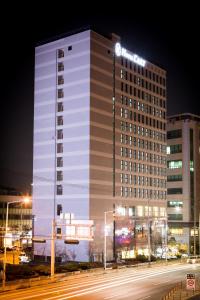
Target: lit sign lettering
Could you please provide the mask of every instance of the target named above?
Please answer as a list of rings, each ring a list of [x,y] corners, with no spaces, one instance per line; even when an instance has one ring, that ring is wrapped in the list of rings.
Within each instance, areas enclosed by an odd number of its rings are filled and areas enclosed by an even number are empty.
[[[116,43],[115,48],[115,52],[116,56],[122,56],[126,58],[143,67],[145,67],[146,61],[137,55],[136,54],[132,54],[128,52],[127,51],[125,48],[121,47],[121,44],[120,43]]]

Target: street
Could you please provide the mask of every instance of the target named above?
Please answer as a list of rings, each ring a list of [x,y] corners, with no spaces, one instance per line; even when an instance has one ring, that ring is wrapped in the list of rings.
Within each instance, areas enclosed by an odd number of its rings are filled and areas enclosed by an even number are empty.
[[[187,273],[194,273],[198,276],[200,268],[200,264],[196,265],[186,264],[182,265],[177,263],[176,265],[147,267],[142,269],[132,268],[128,269],[110,270],[106,271],[106,273],[91,273],[83,277],[78,275],[67,279],[61,282],[26,289],[3,293],[0,295],[0,299],[13,299],[28,300],[35,299],[56,300],[73,299],[90,300],[94,299],[99,300],[103,300],[122,299],[127,300],[131,299],[138,300],[159,300],[178,282],[185,279]]]

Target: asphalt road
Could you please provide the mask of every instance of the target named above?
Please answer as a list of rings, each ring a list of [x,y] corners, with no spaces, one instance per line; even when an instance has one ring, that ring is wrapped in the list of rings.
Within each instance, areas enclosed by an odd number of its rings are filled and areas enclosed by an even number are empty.
[[[1,292],[0,299],[8,300],[42,300],[40,299],[49,300],[80,299],[81,300],[111,300],[115,299],[134,300],[159,300],[178,282],[185,279],[187,273],[195,273],[197,277],[200,273],[200,264],[193,265],[185,264],[183,265],[178,264],[174,265],[164,266],[160,267],[156,266],[148,268],[139,269],[131,268],[127,269],[111,270],[106,271],[106,273],[91,273],[87,276],[75,276],[59,282],[22,290],[18,290],[11,292]]]

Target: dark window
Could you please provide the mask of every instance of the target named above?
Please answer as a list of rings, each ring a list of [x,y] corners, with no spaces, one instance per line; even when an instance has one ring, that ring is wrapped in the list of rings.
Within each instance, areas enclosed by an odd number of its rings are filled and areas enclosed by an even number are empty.
[[[63,171],[57,171],[57,181],[62,181],[63,179]]]
[[[58,143],[57,146],[57,153],[63,153],[63,144],[62,143]]]
[[[63,167],[63,157],[57,157],[57,167]]]
[[[62,195],[63,193],[63,189],[62,185],[57,185],[57,195]]]
[[[63,139],[63,131],[64,130],[61,129],[57,130],[57,139]]]
[[[167,178],[168,183],[169,182],[178,181],[182,181],[182,174],[177,174],[179,175],[168,175]]]
[[[71,51],[72,50],[72,46],[68,46],[68,51]]]
[[[57,119],[57,125],[60,126],[58,125],[63,125],[63,116],[58,116]]]
[[[182,151],[182,144],[177,144],[175,145],[171,145],[170,148],[170,154],[181,153]]]
[[[169,188],[168,190],[167,188],[167,193],[168,195],[175,194],[182,194],[182,188]]]
[[[61,227],[57,228],[57,234],[60,235],[61,235],[61,228],[59,228]]]
[[[183,215],[181,214],[168,214],[168,220],[182,220],[183,219]]]
[[[167,134],[167,139],[173,139],[182,137],[182,130],[180,129],[176,130],[168,131]]]
[[[58,85],[64,84],[64,79],[63,75],[59,75],[58,78]]]
[[[58,52],[58,58],[63,58],[64,56],[64,50],[63,49],[59,49]]]
[[[61,216],[60,215],[62,212],[62,205],[61,204],[57,204],[57,216]]]
[[[64,97],[64,93],[63,89],[58,89],[57,93],[59,94],[57,94],[58,98],[63,98]]]
[[[64,66],[63,62],[59,62],[58,65],[58,72],[64,71]]]
[[[62,112],[63,110],[63,104],[64,103],[61,102],[57,103],[57,110],[58,112]]]

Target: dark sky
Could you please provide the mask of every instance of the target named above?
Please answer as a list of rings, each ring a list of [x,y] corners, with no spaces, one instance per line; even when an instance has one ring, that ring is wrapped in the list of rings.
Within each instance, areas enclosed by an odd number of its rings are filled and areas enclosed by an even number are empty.
[[[32,152],[33,130],[33,97],[34,75],[34,47],[36,43],[44,39],[85,26],[91,25],[104,32],[114,32],[122,37],[123,46],[150,61],[163,67],[167,72],[168,102],[168,115],[179,113],[188,112],[200,115],[200,111],[198,103],[199,75],[199,57],[200,49],[198,45],[199,31],[198,17],[194,6],[192,10],[187,7],[175,10],[173,6],[166,10],[163,4],[159,11],[150,10],[142,6],[128,9],[123,3],[120,8],[124,16],[119,13],[105,14],[77,15],[76,9],[65,9],[60,6],[57,11],[53,5],[47,12],[46,8],[40,9],[36,7],[30,8],[24,11],[17,7],[5,12],[8,19],[1,24],[2,31],[1,40],[3,53],[1,59],[1,69],[3,77],[2,86],[0,118],[1,139],[0,166],[0,185],[11,186],[23,191],[30,191],[30,185],[32,181]]]

